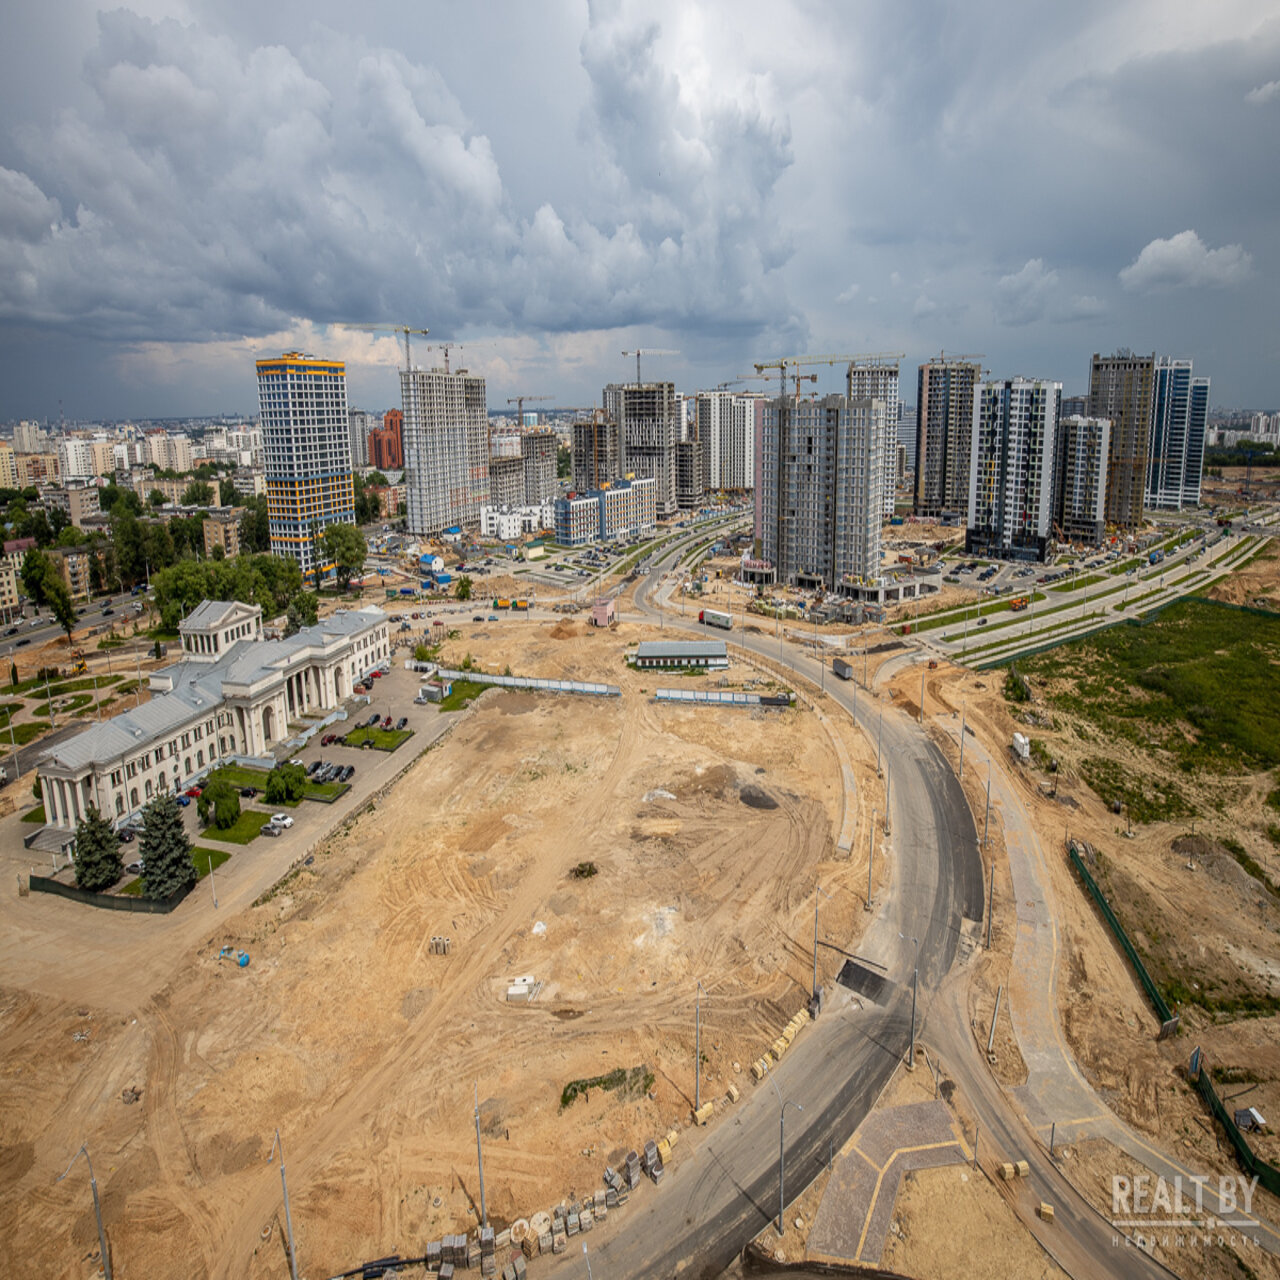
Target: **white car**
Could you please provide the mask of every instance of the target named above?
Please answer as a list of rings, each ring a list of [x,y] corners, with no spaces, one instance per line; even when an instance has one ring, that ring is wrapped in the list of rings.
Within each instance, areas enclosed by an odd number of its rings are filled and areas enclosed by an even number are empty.
[[[283,813],[273,814],[270,819],[270,823],[275,826],[282,828],[289,828],[294,825],[294,821],[292,817]]]

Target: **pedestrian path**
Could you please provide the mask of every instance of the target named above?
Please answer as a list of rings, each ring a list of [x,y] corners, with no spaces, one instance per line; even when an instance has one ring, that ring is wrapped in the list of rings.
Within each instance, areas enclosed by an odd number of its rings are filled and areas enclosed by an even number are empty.
[[[954,1116],[944,1102],[934,1101],[897,1106],[870,1114],[836,1161],[808,1238],[808,1260],[834,1264],[879,1263],[893,1218],[897,1194],[903,1175],[916,1170],[967,1163],[971,1155],[954,1125]]]

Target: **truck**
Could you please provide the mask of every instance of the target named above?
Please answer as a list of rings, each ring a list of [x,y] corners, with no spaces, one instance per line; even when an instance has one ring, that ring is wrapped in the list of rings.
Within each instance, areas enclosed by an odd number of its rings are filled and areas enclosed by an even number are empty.
[[[1150,565],[1155,565],[1160,563],[1164,558],[1164,554],[1162,550],[1154,550],[1149,554],[1148,561]]]
[[[1019,597],[1011,601],[1010,606],[1011,611],[1016,612],[1020,612],[1025,610],[1029,607],[1030,601],[1028,597]]]
[[[732,614],[709,609],[699,611],[698,619],[701,624],[726,630],[732,630]]]
[[[832,667],[834,674],[839,678],[843,680],[850,680],[854,678],[854,673],[852,665],[843,659],[838,657],[833,660]]]

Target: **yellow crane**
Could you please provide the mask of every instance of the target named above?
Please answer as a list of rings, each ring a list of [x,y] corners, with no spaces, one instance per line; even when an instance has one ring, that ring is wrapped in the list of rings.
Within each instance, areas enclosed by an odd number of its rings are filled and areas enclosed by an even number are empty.
[[[383,331],[399,333],[403,339],[405,354],[405,371],[412,369],[410,335],[417,335],[426,336],[430,331],[425,328],[415,328],[408,326],[382,323],[340,322],[338,327],[357,330],[378,332]],[[446,367],[447,365],[447,348],[446,350]]]
[[[642,385],[641,370],[641,356],[673,356],[680,355],[679,351],[663,349],[637,349],[633,350],[624,350],[621,354],[625,357],[636,356],[636,385]]]

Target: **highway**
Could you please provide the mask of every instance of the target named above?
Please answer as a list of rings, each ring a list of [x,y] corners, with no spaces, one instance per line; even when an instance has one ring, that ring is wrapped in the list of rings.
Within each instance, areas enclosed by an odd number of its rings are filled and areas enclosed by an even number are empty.
[[[776,1217],[778,1202],[778,1124],[780,1099],[802,1104],[786,1111],[787,1201],[797,1197],[866,1116],[908,1047],[913,946],[899,937],[917,938],[923,1028],[982,1128],[984,1163],[993,1154],[1029,1160],[1032,1172],[1010,1204],[1066,1272],[1077,1277],[1167,1277],[1170,1273],[1140,1250],[1116,1245],[1117,1233],[1070,1186],[987,1069],[966,1023],[964,968],[953,970],[963,936],[975,940],[985,901],[975,825],[953,770],[923,729],[901,713],[885,707],[882,743],[895,780],[891,800],[891,880],[875,906],[875,919],[857,948],[860,961],[889,980],[877,1003],[856,1000],[839,985],[828,991],[828,1007],[774,1070],[774,1083],[749,1087],[741,1104],[704,1136],[697,1136],[660,1188],[644,1187],[627,1208],[596,1231],[590,1246],[594,1264],[604,1274],[629,1277],[716,1276]],[[650,621],[658,614],[652,598],[683,548],[670,550],[636,591],[636,606]],[[735,631],[731,642],[776,662],[779,644],[771,637]],[[866,732],[874,732],[882,703],[864,695],[858,699],[857,720]],[[853,715],[853,690],[832,680],[826,693]],[[1033,1216],[1037,1194],[1054,1203],[1058,1221],[1051,1226]],[[791,650],[787,658],[801,673],[818,682],[818,663]],[[576,1249],[553,1263],[552,1274],[582,1273]],[[670,628],[706,635],[697,624],[666,613]]]

